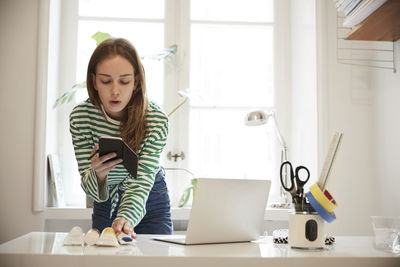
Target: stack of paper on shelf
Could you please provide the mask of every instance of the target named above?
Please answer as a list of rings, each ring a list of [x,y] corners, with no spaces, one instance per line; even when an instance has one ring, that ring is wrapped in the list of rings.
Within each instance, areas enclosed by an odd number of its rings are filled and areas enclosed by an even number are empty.
[[[384,4],[388,0],[334,0],[336,5],[337,10],[345,16],[343,23],[343,27],[353,27],[359,24],[364,20],[376,10]]]

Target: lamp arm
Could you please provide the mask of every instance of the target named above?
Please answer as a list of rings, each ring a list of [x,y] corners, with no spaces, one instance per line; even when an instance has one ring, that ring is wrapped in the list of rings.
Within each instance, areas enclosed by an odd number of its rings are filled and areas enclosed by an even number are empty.
[[[276,134],[281,146],[281,164],[289,159],[288,158],[288,148],[286,142],[281,133],[280,130],[277,120],[275,116],[275,113],[272,113],[271,116],[273,118],[274,122],[275,130]],[[284,207],[288,207],[287,206],[290,202],[286,193],[288,193],[282,188],[284,187],[280,187],[280,192],[281,196],[284,200]],[[287,185],[289,180],[287,168],[284,168],[284,172],[283,175],[285,183]]]
[[[271,115],[274,121],[275,128],[278,139],[281,145],[283,152],[284,150],[286,155],[287,153],[287,146],[286,142],[283,137],[280,131],[278,123],[275,116],[275,113],[274,113]],[[285,160],[287,160],[287,154],[285,157]]]

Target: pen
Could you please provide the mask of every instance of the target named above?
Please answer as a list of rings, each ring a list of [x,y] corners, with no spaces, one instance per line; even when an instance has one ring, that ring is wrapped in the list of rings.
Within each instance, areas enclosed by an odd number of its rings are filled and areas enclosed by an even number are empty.
[[[99,149],[97,149],[91,156],[90,154],[89,160],[91,160],[94,156],[95,155],[99,152]]]

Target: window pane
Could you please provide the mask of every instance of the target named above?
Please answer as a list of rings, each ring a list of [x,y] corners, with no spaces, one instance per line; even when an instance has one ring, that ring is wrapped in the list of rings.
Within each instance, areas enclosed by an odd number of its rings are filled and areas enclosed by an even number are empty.
[[[193,93],[199,95],[199,98],[193,98],[192,105],[232,106],[272,106],[273,92],[273,28],[270,26],[253,26],[194,24],[191,29],[191,54],[190,87]]]
[[[277,191],[279,187],[278,179],[276,179],[277,170],[274,166],[280,165],[275,160],[279,159],[280,152],[276,145],[276,137],[271,123],[257,127],[252,127],[244,125],[244,120],[247,110],[243,109],[220,109],[192,108],[190,112],[190,135],[189,159],[190,168],[196,175],[196,177],[227,178],[260,179],[268,179],[273,181],[273,187],[272,191]]]
[[[191,18],[194,20],[205,20],[228,21],[241,21],[264,22],[273,22],[273,0],[217,0],[219,1],[211,0],[191,0]]]
[[[163,49],[164,37],[164,27],[163,23],[148,23],[126,22],[115,22],[83,21],[79,22],[78,42],[77,75],[77,82],[85,81],[86,77],[87,65],[91,55],[96,46],[95,41],[90,37],[98,31],[106,32],[116,37],[122,37],[128,39],[135,47],[141,57],[153,54]],[[150,99],[156,101],[159,105],[163,105],[163,80],[164,70],[162,61],[160,61],[149,59],[144,59],[143,62],[145,68],[148,94]]]
[[[159,19],[164,18],[164,0],[116,0],[111,1],[109,0],[79,0],[79,15],[82,16],[110,17],[131,18],[148,18]]]

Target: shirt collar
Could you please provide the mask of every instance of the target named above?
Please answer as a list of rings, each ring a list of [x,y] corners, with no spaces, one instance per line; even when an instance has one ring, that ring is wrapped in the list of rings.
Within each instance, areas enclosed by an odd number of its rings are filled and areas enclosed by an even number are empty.
[[[101,108],[104,114],[107,121],[111,123],[116,125],[120,125],[120,121],[113,119],[110,117],[109,116],[105,110],[102,104],[101,107]]]

